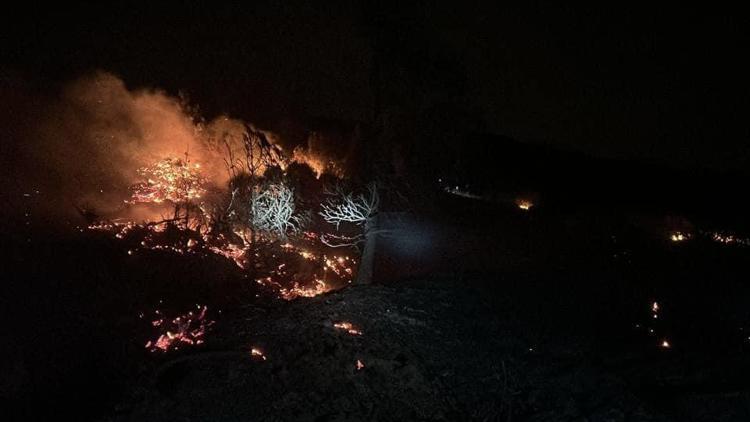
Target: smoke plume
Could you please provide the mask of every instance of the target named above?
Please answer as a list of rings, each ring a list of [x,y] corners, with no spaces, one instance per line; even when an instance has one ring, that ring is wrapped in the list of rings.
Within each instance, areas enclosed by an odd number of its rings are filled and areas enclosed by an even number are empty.
[[[224,116],[205,122],[193,113],[185,102],[158,89],[129,89],[121,79],[111,73],[97,72],[66,85],[54,98],[30,94],[18,86],[3,87],[3,97],[12,107],[1,128],[9,163],[3,169],[9,173],[6,180],[14,181],[8,189],[9,200],[34,201],[48,212],[75,214],[75,209],[87,208],[105,217],[124,213],[130,186],[136,181],[139,169],[167,157],[183,158],[200,164],[203,174],[216,189],[224,188],[229,176],[226,166],[227,149],[241,155],[243,134],[247,127],[245,122]],[[304,146],[287,146],[291,160],[308,164],[318,174],[328,172],[340,175],[342,170],[336,161],[325,157],[329,152],[321,135],[312,133]],[[281,140],[271,132],[263,132],[271,143],[281,144]]]

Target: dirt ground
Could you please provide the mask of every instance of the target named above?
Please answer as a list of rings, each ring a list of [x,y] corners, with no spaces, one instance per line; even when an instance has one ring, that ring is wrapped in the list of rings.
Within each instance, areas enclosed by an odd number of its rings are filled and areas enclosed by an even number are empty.
[[[246,308],[229,317],[212,334],[222,342],[215,342],[210,350],[166,362],[155,371],[148,385],[138,392],[113,420],[405,420],[661,420],[617,378],[597,370],[585,359],[576,365],[551,351],[537,350],[514,330],[475,289],[461,289],[448,282],[439,280],[396,286],[360,286],[313,299],[297,301],[275,309]],[[361,336],[333,326],[343,321],[352,323]],[[252,347],[262,351],[264,358],[250,354]]]
[[[740,274],[748,251],[723,249],[702,243],[674,246],[620,218],[504,215],[491,225],[476,224],[497,211],[491,208],[455,214],[449,222],[434,219],[429,223],[433,256],[423,261],[429,275],[404,267],[405,278],[391,283],[357,286],[318,297],[285,303],[256,302],[223,315],[204,350],[156,365],[133,394],[124,400],[111,420],[477,420],[586,421],[742,421],[750,419],[750,386],[745,381],[750,365],[742,327],[748,318],[744,305],[749,294]],[[379,260],[392,278],[404,260]],[[333,324],[350,321],[362,335],[351,335]],[[656,299],[662,304],[658,321],[653,319],[650,308]],[[669,348],[660,347],[664,338],[671,342]],[[266,358],[251,355],[254,347]]]
[[[442,205],[438,214],[421,216],[423,237],[403,248],[392,238],[375,269],[381,269],[379,282],[288,302],[256,292],[253,281],[232,275],[231,264],[213,258],[201,261],[177,256],[129,257],[116,242],[94,243],[87,237],[68,244],[55,241],[6,251],[21,271],[4,298],[20,298],[6,308],[19,317],[6,333],[9,349],[1,398],[25,415],[78,415],[80,420],[135,421],[331,420],[674,421],[750,421],[750,357],[748,288],[744,275],[749,249],[719,245],[697,239],[677,245],[623,216],[526,214],[492,207],[473,208],[451,203]],[[176,293],[209,306],[214,323],[203,345],[161,355],[143,350],[143,337],[133,330],[145,290],[160,298]],[[362,335],[334,326],[347,321]],[[429,257],[409,255],[429,245]],[[658,318],[652,317],[653,302],[659,302]]]

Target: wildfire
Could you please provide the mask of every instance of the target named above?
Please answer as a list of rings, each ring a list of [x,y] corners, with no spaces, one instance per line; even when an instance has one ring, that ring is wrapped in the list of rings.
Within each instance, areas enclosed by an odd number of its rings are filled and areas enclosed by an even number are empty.
[[[313,297],[327,292],[351,282],[357,262],[348,256],[339,255],[328,257],[288,242],[277,246],[272,244],[251,254],[251,245],[232,243],[223,234],[201,233],[174,222],[153,224],[149,223],[136,224],[132,222],[99,222],[89,226],[89,230],[114,232],[114,237],[139,246],[127,250],[127,255],[133,255],[140,250],[164,251],[183,255],[190,254],[216,254],[234,262],[240,268],[246,270],[253,268],[258,283],[274,290],[285,300],[292,300],[301,297]],[[318,239],[306,235],[304,242],[318,244]],[[168,230],[169,225],[175,226],[173,230]]]
[[[718,232],[714,232],[709,235],[713,241],[727,245],[735,245],[750,246],[750,239],[746,238],[739,237],[735,235]]]
[[[293,151],[291,161],[297,163],[306,164],[315,174],[318,180],[324,172],[340,178],[344,177],[344,173],[341,167],[336,161],[328,159],[320,155],[312,153],[310,150],[302,147],[296,147]]]
[[[115,237],[118,239],[124,239],[129,233],[135,229],[144,227],[143,225],[139,225],[130,221],[126,222],[116,222],[103,221],[99,222],[96,222],[88,226],[88,230],[99,231],[104,231],[115,232]]]
[[[688,240],[690,237],[690,235],[686,233],[680,232],[675,232],[670,235],[670,237],[671,241],[676,242],[680,242]]]
[[[707,238],[714,242],[727,245],[750,246],[750,238],[746,238],[730,233],[719,231],[705,231],[701,230],[696,233],[702,238]],[[671,233],[669,237],[672,242],[681,242],[689,240],[694,236],[689,233],[676,231]]]
[[[174,207],[174,217],[153,221],[134,222],[111,221],[97,222],[89,226],[89,230],[109,232],[124,242],[127,255],[135,255],[144,250],[162,251],[184,255],[190,254],[201,255],[215,254],[232,261],[241,269],[249,272],[258,283],[271,289],[283,299],[292,300],[301,297],[314,297],[351,282],[357,262],[347,256],[327,256],[322,253],[323,247],[319,234],[312,231],[304,231],[282,244],[259,233],[257,223],[243,221],[248,217],[240,215],[233,207],[236,199],[234,191],[228,206],[222,202],[203,199],[207,180],[201,173],[201,164],[190,162],[186,153],[184,159],[169,157],[137,170],[141,181],[131,187],[131,196],[125,203],[132,205],[145,203],[156,204],[168,203]],[[184,345],[203,344],[206,330],[213,322],[206,319],[207,308],[199,306],[197,311],[191,311],[170,320],[157,311],[158,318],[151,321],[151,326],[159,331],[144,347],[152,352],[176,350]],[[309,165],[319,178],[324,171],[339,175],[340,171],[335,164],[313,156],[300,149],[295,151],[295,160]],[[251,162],[248,168],[259,169],[261,164],[280,163],[281,149],[273,149],[273,154],[259,154],[260,159],[267,159],[271,161]],[[255,144],[264,144],[268,142],[259,134],[250,145],[255,153]],[[251,355],[266,359],[260,350],[252,348]],[[350,326],[346,331],[353,335],[361,335],[360,331]],[[229,165],[230,170],[238,169],[233,160]],[[253,154],[248,160],[258,158]]]
[[[358,371],[364,368],[365,366],[363,362],[360,360],[358,358],[355,364],[355,367],[357,371]]]
[[[215,323],[206,318],[207,306],[196,305],[198,312],[190,311],[170,320],[162,316],[162,312],[158,310],[154,313],[160,317],[152,320],[151,325],[160,329],[162,332],[155,340],[149,341],[145,344],[145,348],[152,352],[160,351],[165,352],[172,350],[178,350],[180,345],[201,345],[204,341],[204,336],[208,327]]]
[[[356,329],[352,323],[343,321],[345,322],[334,323],[335,328],[346,331],[349,334],[357,336],[361,336],[363,334],[361,330]]]
[[[312,286],[302,286],[296,282],[294,284],[292,288],[282,288],[278,291],[283,299],[287,300],[292,300],[301,297],[314,297],[331,291],[333,288],[325,283],[323,280],[315,279]]]
[[[355,261],[350,259],[349,257],[341,256],[340,257],[334,256],[333,259],[330,259],[325,256],[323,257],[324,267],[323,266],[324,271],[333,271],[336,275],[344,277],[345,276],[351,276],[353,272],[352,267],[348,264],[355,264]]]
[[[529,211],[534,205],[534,204],[531,200],[525,199],[520,199],[516,201],[516,204],[520,210]]]
[[[147,180],[133,186],[130,203],[161,203],[167,201],[177,204],[188,202],[200,198],[206,191],[204,187],[206,180],[201,174],[199,164],[190,164],[187,159],[166,158],[153,165],[139,169],[137,173]]]
[[[265,361],[267,359],[263,352],[259,349],[254,347],[252,348],[251,349],[251,355],[252,357],[261,359]]]
[[[222,247],[214,246],[210,246],[209,250],[217,254],[233,261],[240,269],[245,269],[247,264],[247,250],[245,247],[230,243],[229,243]]]
[[[658,302],[653,302],[651,306],[652,315],[653,319],[658,319],[658,312],[660,309]]]
[[[652,319],[659,319],[659,312],[663,307],[656,301],[651,302],[649,307],[651,312]],[[635,327],[639,329],[642,328],[647,329],[648,335],[653,337],[660,336],[662,334],[657,334],[657,330],[652,327],[648,327],[648,323],[647,325],[636,324]],[[659,348],[666,349],[670,349],[672,346],[670,342],[666,339],[662,337],[662,340],[657,344]]]
[[[313,297],[330,291],[343,285],[350,283],[356,261],[347,256],[334,256],[330,259],[325,255],[319,255],[309,250],[294,245],[289,242],[278,246],[282,249],[279,255],[274,254],[270,257],[276,259],[289,259],[294,262],[292,258],[296,255],[311,263],[320,265],[318,271],[313,268],[307,270],[312,272],[309,278],[302,276],[302,272],[290,273],[289,268],[290,262],[277,262],[268,268],[268,275],[254,279],[257,283],[277,291],[280,297],[286,300],[293,300],[300,297]],[[309,264],[302,264],[296,263],[304,268],[310,268]]]

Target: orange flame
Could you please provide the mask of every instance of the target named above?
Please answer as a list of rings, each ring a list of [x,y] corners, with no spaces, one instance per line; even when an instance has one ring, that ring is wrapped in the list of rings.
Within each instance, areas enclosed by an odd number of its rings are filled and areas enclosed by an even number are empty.
[[[361,330],[356,329],[352,323],[343,321],[345,322],[335,323],[334,326],[335,328],[343,330],[352,335],[355,335],[360,336],[363,334]]]
[[[254,347],[252,348],[251,349],[251,356],[259,358],[265,361],[267,359],[263,352],[259,349]]]

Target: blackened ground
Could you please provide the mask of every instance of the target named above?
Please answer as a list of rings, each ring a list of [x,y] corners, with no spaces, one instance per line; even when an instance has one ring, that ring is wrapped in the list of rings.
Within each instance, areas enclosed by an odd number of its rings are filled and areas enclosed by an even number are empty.
[[[474,289],[446,280],[431,280],[427,282],[408,282],[399,286],[362,286],[269,310],[249,307],[229,317],[214,334],[213,350],[169,362],[155,371],[149,385],[135,397],[135,403],[120,420],[449,420],[515,418],[534,416],[537,420],[587,416],[604,421],[607,416],[643,416],[642,420],[651,420],[649,408],[626,389],[622,382],[584,361],[571,368],[571,359],[544,349],[529,351],[534,344]],[[349,321],[363,333],[360,337],[334,327],[335,322]],[[250,352],[253,347],[262,351],[267,359],[253,358]],[[358,360],[365,366],[358,370],[356,366]]]
[[[390,283],[354,287],[323,296],[286,303],[255,303],[224,313],[204,350],[154,365],[130,396],[123,400],[112,420],[500,420],[681,421],[748,420],[750,413],[748,334],[748,290],[743,272],[749,251],[699,240],[674,245],[647,218],[612,215],[547,215],[448,199],[438,213],[423,216],[432,238],[434,258],[423,260],[431,275],[418,274]],[[352,322],[364,335],[355,337],[333,326],[342,321]],[[397,266],[399,259],[381,259],[380,265]],[[661,305],[655,320],[650,308],[655,300]],[[267,360],[250,355],[253,347],[263,352]],[[660,347],[666,339],[671,348]],[[356,369],[358,359],[365,367]]]
[[[20,277],[7,284],[12,320],[4,345],[11,345],[2,394],[25,412],[23,420],[46,419],[55,414],[107,420],[504,420],[679,421],[750,420],[750,371],[748,287],[745,274],[749,250],[698,239],[672,244],[658,218],[601,212],[550,214],[541,206],[529,213],[495,204],[445,197],[434,212],[421,212],[416,233],[428,233],[430,256],[411,256],[408,268],[395,249],[378,259],[382,283],[351,288],[314,298],[287,302],[256,294],[229,264],[210,258],[199,260],[159,253],[130,256],[116,242],[90,238],[5,249]],[[146,352],[136,327],[138,313],[158,298],[187,303],[200,299],[212,309],[223,309],[204,346],[161,356]],[[334,328],[334,322],[351,321],[364,335],[356,337]],[[652,302],[661,304],[657,320],[651,315]],[[253,347],[263,351],[266,360],[250,355]],[[669,350],[659,346],[668,339]]]

